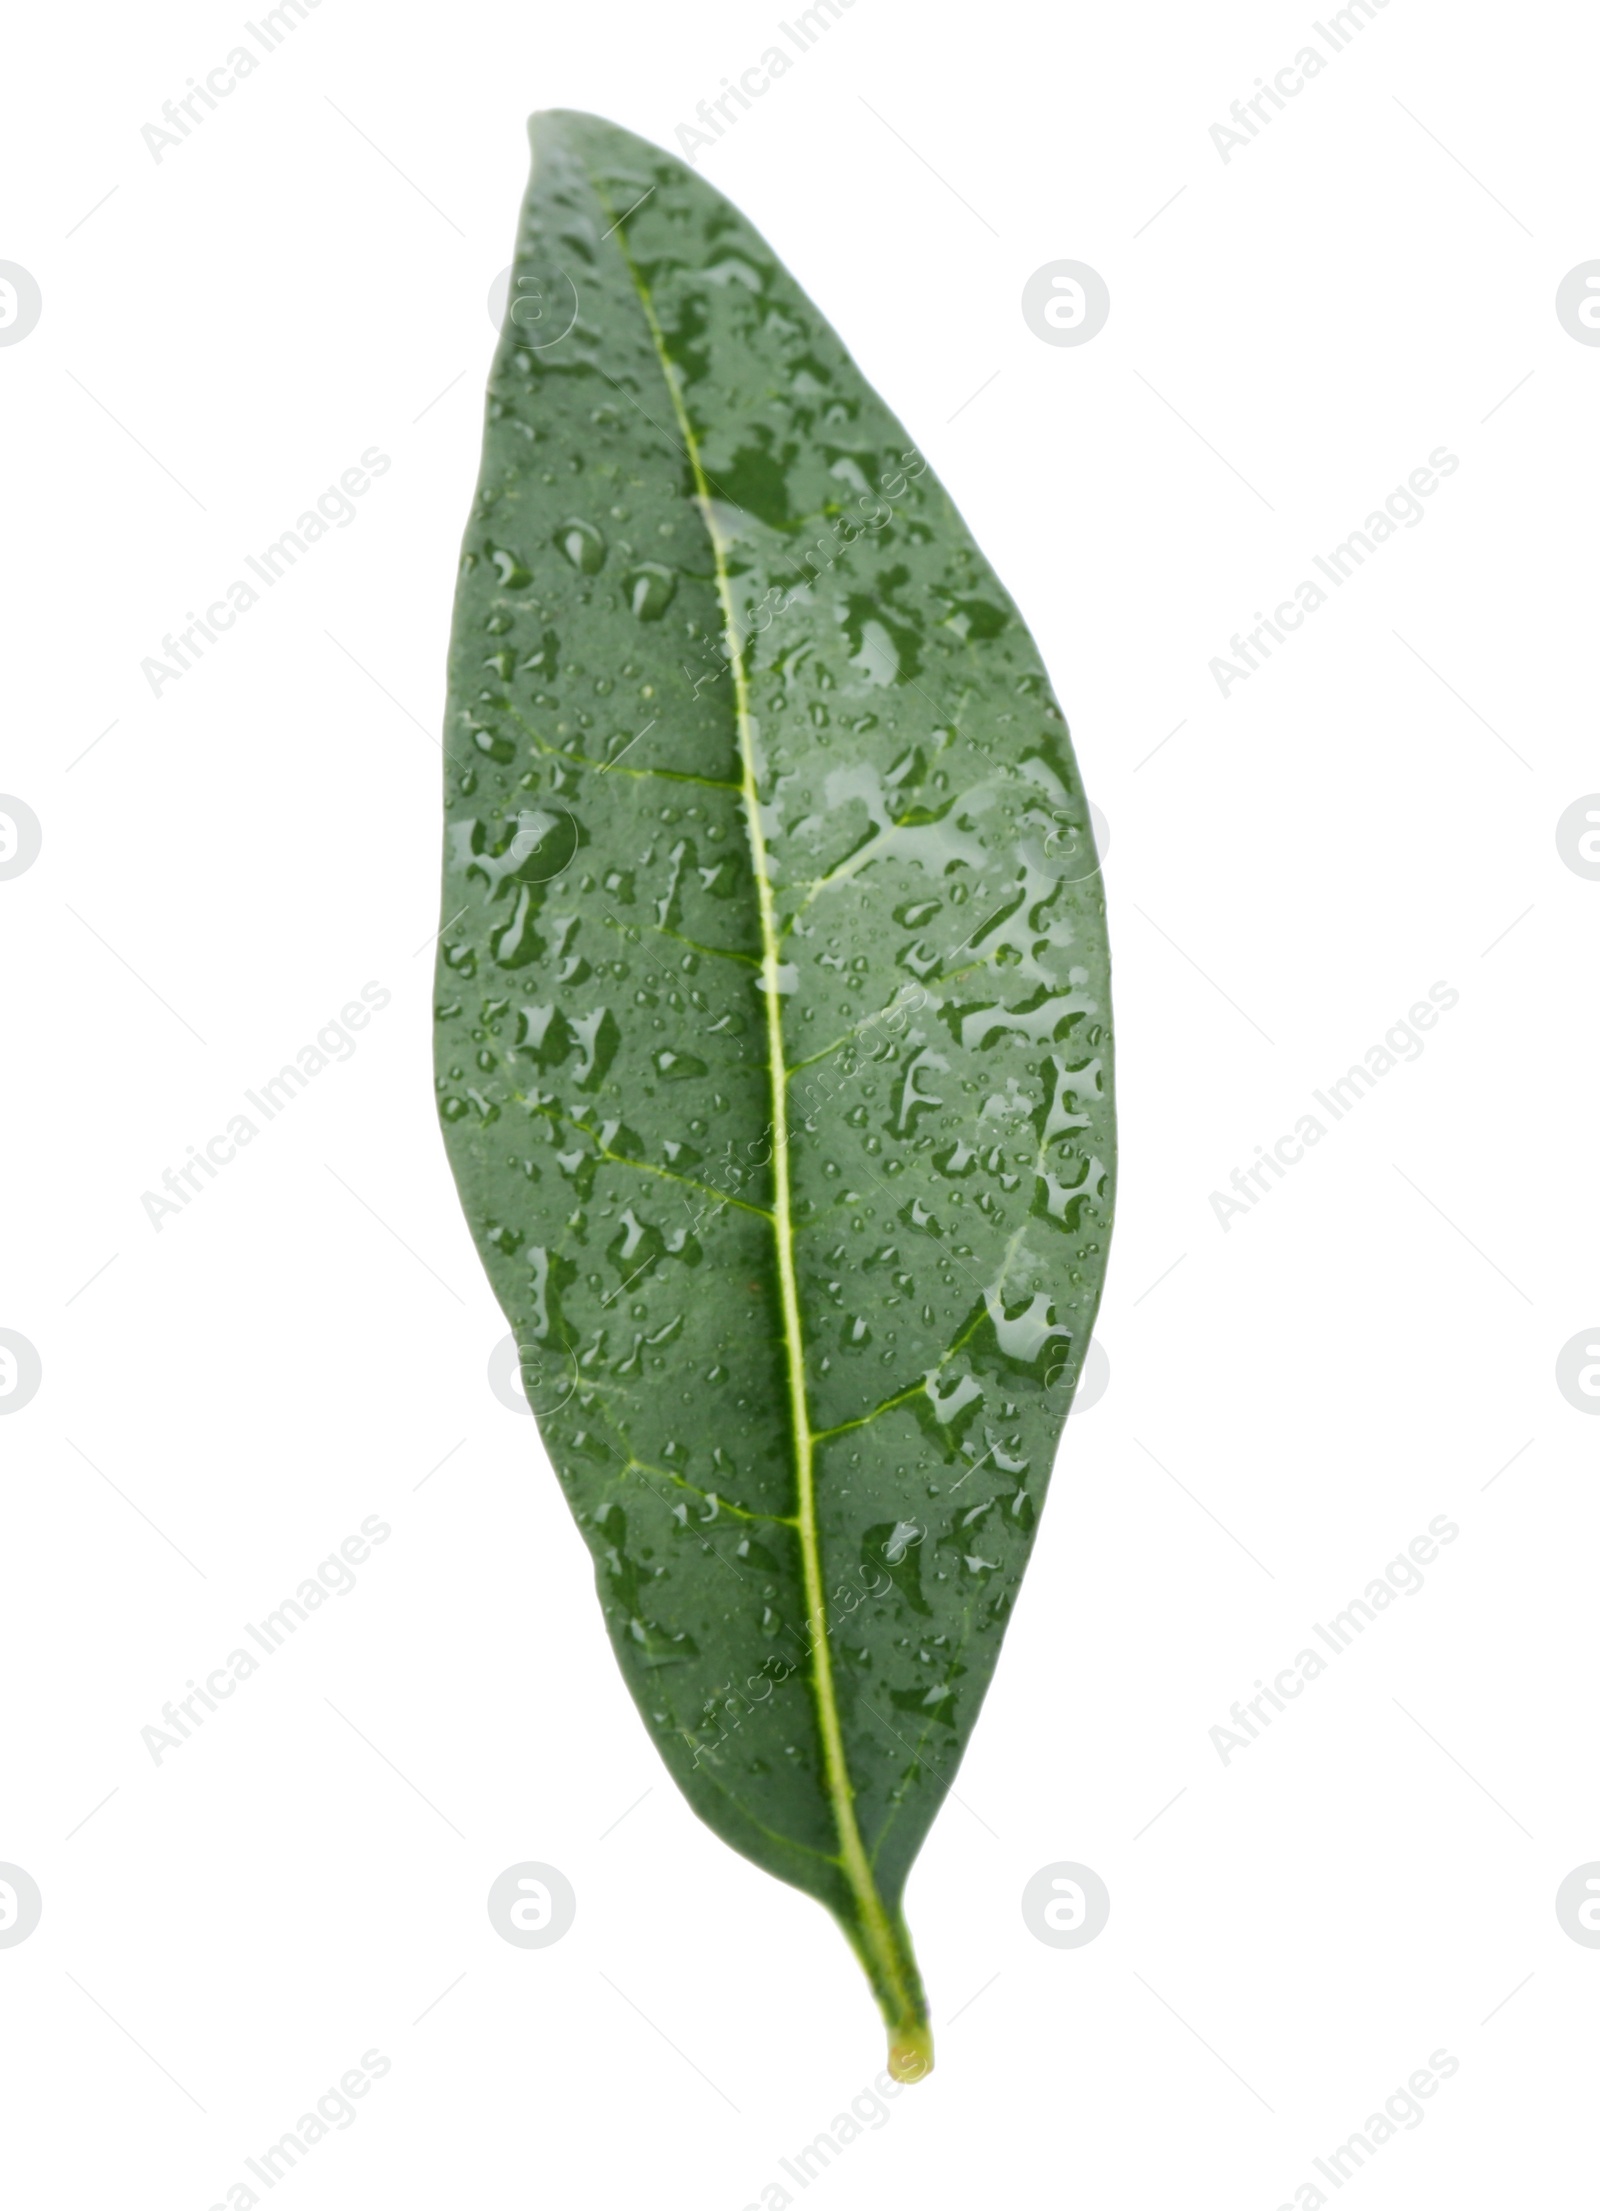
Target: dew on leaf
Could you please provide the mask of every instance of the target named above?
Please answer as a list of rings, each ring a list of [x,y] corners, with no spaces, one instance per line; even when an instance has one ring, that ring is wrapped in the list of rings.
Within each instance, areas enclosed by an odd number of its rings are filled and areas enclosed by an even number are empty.
[[[558,526],[552,541],[576,569],[587,575],[597,574],[605,562],[607,547],[605,537],[596,525],[580,517],[570,517]]]
[[[623,577],[623,588],[630,611],[641,621],[657,621],[664,615],[676,594],[678,580],[674,571],[660,563],[646,562],[633,567]]]

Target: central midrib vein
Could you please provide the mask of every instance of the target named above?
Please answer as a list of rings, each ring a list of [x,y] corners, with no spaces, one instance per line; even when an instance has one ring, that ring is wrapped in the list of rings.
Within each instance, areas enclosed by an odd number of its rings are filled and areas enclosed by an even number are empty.
[[[780,945],[757,788],[747,674],[726,559],[726,543],[717,525],[698,445],[649,290],[618,226],[617,242],[642,307],[693,475],[698,503],[712,549],[734,691],[742,793],[758,900],[767,1045],[774,1186],[773,1220],[796,1475],[796,1521],[811,1649],[811,1679],[823,1751],[824,1780],[840,1844],[840,1861],[857,1906],[861,1933],[904,2021],[917,2021],[921,2007],[904,1971],[904,1961],[860,1835],[834,1686],[816,1509],[814,1444],[805,1374],[803,1325],[794,1257],[786,1091],[787,1075],[778,978]]]

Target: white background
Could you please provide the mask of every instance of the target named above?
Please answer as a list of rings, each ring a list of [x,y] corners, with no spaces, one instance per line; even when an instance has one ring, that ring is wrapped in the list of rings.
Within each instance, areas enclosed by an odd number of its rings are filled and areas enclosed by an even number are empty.
[[[1600,888],[1561,863],[1554,824],[1600,781],[1593,698],[1598,350],[1557,323],[1556,283],[1599,249],[1589,11],[1391,5],[1226,164],[1209,130],[1314,35],[1293,7],[975,10],[859,0],[699,164],[764,230],[932,459],[1037,632],[1105,818],[1120,1057],[1123,1197],[1101,1325],[1111,1385],[1070,1427],[1027,1588],[971,1752],[908,1890],[939,2036],[939,2069],[812,2185],[831,2203],[1277,2206],[1437,2048],[1461,2069],[1352,2184],[1366,2205],[1561,2200],[1592,2161],[1600,1957],[1557,1926],[1556,1883],[1600,1851],[1594,1424],[1557,1391],[1557,1352],[1595,1322],[1593,963]],[[776,37],[761,6],[405,9],[326,0],[188,141],[153,162],[139,130],[242,37],[226,6],[30,11],[11,24],[0,253],[38,279],[43,319],[0,359],[6,433],[7,791],[41,817],[42,858],[0,891],[8,1078],[0,1321],[39,1347],[44,1386],[0,1431],[5,1743],[0,1847],[44,1892],[39,1931],[0,1955],[0,2068],[15,2201],[204,2211],[370,2047],[393,2071],[281,2187],[299,2206],[594,2203],[741,2211],[882,2066],[881,2029],[854,1960],[817,1907],[727,1852],[666,1782],[609,1657],[582,1547],[531,1431],[486,1386],[500,1321],[456,1203],[434,1120],[428,1048],[443,674],[455,557],[476,471],[492,280],[509,259],[532,109],[590,107],[662,143]],[[394,463],[358,509],[191,672],[153,699],[139,663],[373,444]],[[370,978],[394,994],[358,1045],[158,1234],[139,1201]],[[1461,459],[1426,511],[1226,700],[1207,664],[1441,444]],[[1263,1738],[1223,1767],[1208,1733],[1440,1513],[1460,1538]],[[393,1536],[195,1738],[154,1767],[139,1734],[373,1512]],[[1208,1199],[1438,980],[1461,1000],[1405,1064],[1225,1234]],[[488,1924],[489,1881],[521,1858],[555,1863],[578,1892],[576,1926],[552,1949],[514,1950]],[[1047,1949],[1022,1924],[1023,1882],[1061,1858],[1099,1870],[1113,1913],[1091,1948]],[[1106,277],[1110,323],[1082,349],[1040,344],[1019,311],[1024,280],[1064,256]]]

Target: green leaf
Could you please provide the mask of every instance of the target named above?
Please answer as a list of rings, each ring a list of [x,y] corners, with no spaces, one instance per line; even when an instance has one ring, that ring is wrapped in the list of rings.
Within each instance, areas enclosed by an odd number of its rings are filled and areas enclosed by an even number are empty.
[[[932,2062],[927,2006],[900,1906],[906,1877],[970,1735],[1018,1589],[1104,1278],[1114,1164],[1104,892],[1068,734],[1029,632],[923,459],[772,249],[712,187],[665,153],[592,116],[537,115],[508,318],[490,377],[481,479],[465,542],[451,646],[436,1088],[464,1211],[517,1342],[543,1439],[588,1546],[617,1659],[659,1752],[697,1813],[737,1851],[828,1905],[859,1955],[889,2025],[891,2070],[914,2079]]]

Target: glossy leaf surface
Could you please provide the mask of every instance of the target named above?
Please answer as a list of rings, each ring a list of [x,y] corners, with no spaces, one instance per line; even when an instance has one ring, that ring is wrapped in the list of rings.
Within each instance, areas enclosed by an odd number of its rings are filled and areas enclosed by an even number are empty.
[[[900,1907],[905,1878],[969,1737],[1016,1596],[1101,1288],[1112,1203],[1109,997],[1102,882],[1065,726],[1028,631],[923,459],[771,248],[711,186],[668,155],[591,116],[538,115],[507,319],[491,375],[481,479],[466,536],[450,659],[436,1075],[447,1145],[472,1232],[522,1353],[526,1391],[585,1541],[616,1654],[655,1745],[698,1814],[743,1855],[825,1902],[858,1950],[889,2024],[893,2068],[911,2079],[931,2062],[925,2002]]]

